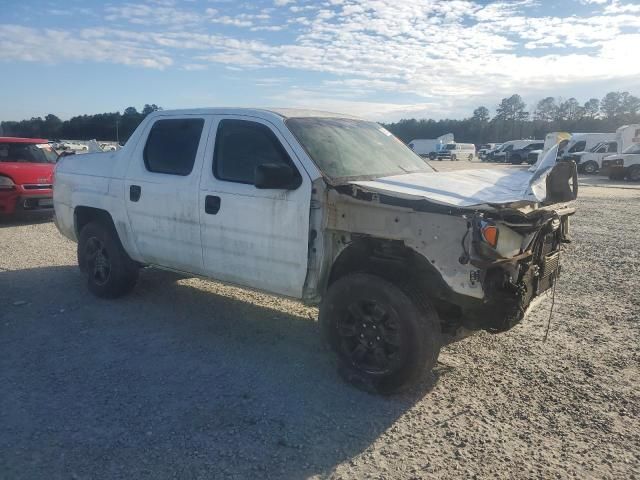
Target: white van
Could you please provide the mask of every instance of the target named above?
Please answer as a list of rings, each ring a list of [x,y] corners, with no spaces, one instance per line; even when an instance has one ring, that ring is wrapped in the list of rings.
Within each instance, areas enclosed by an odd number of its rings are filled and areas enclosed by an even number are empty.
[[[558,152],[558,158],[564,158],[566,159],[571,158],[571,155],[579,152],[583,152],[591,150],[596,145],[602,142],[612,142],[616,140],[616,133],[572,133],[569,142],[562,150]]]
[[[469,161],[472,161],[476,154],[475,145],[467,143],[447,143],[437,154],[437,160],[449,160],[456,161],[461,159],[465,159]]]

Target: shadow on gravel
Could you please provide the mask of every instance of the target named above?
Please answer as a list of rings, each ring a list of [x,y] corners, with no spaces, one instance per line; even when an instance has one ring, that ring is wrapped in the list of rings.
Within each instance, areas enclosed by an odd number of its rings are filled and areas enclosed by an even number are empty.
[[[176,275],[155,270],[143,270],[137,290],[127,298],[114,301],[97,300],[88,293],[76,267],[66,266],[0,272],[0,465],[7,478],[213,478],[296,478],[330,473],[335,466],[364,451],[403,414],[432,389],[442,371],[437,369],[416,390],[393,397],[377,397],[356,390],[340,381],[332,358],[320,344],[317,323],[312,319],[250,303],[180,284]]]
[[[10,217],[0,215],[0,228],[4,228],[20,226],[41,224],[51,222],[53,221],[53,215],[52,211],[47,213],[36,213],[25,215],[8,216]]]

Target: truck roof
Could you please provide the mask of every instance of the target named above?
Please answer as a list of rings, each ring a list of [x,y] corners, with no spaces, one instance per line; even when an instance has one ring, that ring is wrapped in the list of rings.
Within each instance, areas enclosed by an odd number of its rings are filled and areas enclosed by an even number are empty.
[[[232,115],[251,115],[259,117],[277,116],[282,118],[307,117],[330,118],[343,118],[356,119],[360,120],[360,118],[351,115],[317,110],[290,108],[246,108],[220,107],[218,108],[202,108],[190,109],[162,110],[152,113],[152,116],[175,115],[211,114]]]
[[[44,144],[48,143],[48,139],[36,138],[11,137],[0,137],[0,143],[16,143],[39,144]]]

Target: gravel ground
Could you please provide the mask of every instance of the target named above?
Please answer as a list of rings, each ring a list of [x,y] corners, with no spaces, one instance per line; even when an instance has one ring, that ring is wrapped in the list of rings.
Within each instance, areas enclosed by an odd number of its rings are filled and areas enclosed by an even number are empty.
[[[333,360],[320,345],[315,309],[277,298],[214,283],[146,269],[133,295],[111,303],[90,296],[75,265],[75,245],[59,235],[51,222],[0,223],[0,478],[325,478],[640,478],[640,409],[639,376],[640,269],[639,190],[584,187],[572,225],[575,242],[564,255],[563,277],[556,291],[556,308],[548,341],[542,342],[549,306],[545,303],[522,324],[501,336],[482,333],[444,349],[437,368],[410,392],[390,397],[371,396],[340,382]]]

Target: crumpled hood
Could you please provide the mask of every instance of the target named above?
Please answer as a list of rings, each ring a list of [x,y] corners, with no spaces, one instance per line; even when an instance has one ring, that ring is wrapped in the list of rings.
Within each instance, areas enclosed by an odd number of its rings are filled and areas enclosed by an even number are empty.
[[[412,173],[383,177],[368,181],[354,181],[350,183],[372,192],[410,200],[426,200],[436,203],[459,207],[468,207],[482,205],[501,205],[524,202],[539,203],[546,199],[546,178],[554,167],[557,154],[557,146],[553,146],[537,164],[527,170],[511,168],[481,169],[450,172],[432,172]]]

